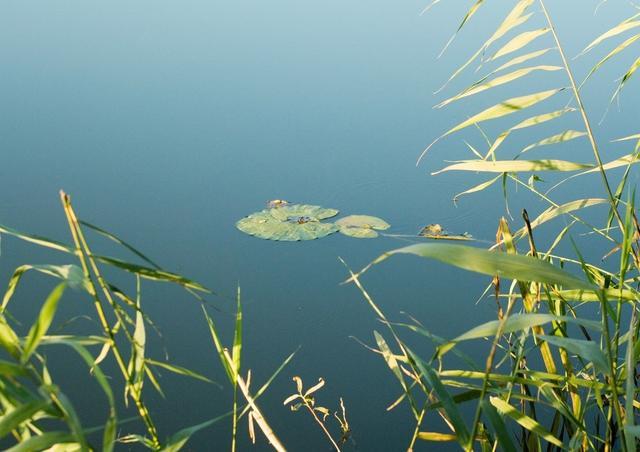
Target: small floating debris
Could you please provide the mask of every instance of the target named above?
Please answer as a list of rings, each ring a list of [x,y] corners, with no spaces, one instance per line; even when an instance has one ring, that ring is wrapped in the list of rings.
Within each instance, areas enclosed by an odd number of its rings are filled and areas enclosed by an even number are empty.
[[[467,232],[465,232],[462,234],[453,234],[447,231],[439,224],[427,224],[418,234],[418,236],[433,239],[456,240],[473,240],[473,236]]]
[[[324,237],[338,231],[339,227],[332,223],[324,223],[320,221],[338,215],[338,209],[328,209],[312,205],[291,205],[287,204],[253,213],[237,222],[236,227],[244,233],[263,239],[281,241],[294,241],[311,240]]]
[[[390,224],[380,218],[366,215],[351,215],[337,220],[335,224],[339,227],[339,232],[345,235],[356,238],[376,238],[379,234],[375,231],[390,229]]]
[[[285,206],[290,205],[289,201],[280,199],[275,199],[267,202],[267,208],[277,208]]]

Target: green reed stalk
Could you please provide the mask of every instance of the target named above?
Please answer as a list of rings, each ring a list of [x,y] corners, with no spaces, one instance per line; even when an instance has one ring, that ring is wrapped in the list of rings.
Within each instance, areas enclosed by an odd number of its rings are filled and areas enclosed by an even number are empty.
[[[599,149],[585,108],[578,88],[564,51],[559,39],[553,23],[543,0],[539,0],[543,12],[556,44],[572,88],[573,93],[583,120],[599,171],[615,216],[622,230],[623,221],[617,209],[617,204],[609,183],[600,155]]]
[[[113,307],[115,304],[94,260],[91,256],[91,252],[79,226],[79,222],[71,205],[70,197],[65,193],[61,191],[60,196],[76,249],[76,253],[88,282],[87,288],[92,298],[103,330],[110,340],[113,353],[119,368],[127,384],[133,384],[132,376],[129,372],[115,340],[115,334],[108,321],[100,298],[89,268],[90,265],[109,304]],[[130,393],[149,434],[154,448],[159,449],[160,443],[155,425],[146,406],[142,400],[141,394],[132,389]],[[117,310],[113,309],[117,316]]]

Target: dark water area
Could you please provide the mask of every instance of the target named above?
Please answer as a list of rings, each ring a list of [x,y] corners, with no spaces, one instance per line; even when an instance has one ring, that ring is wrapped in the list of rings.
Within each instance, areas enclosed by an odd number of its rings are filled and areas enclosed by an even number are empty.
[[[0,223],[71,243],[58,195],[60,188],[70,194],[79,216],[124,238],[165,267],[209,286],[220,296],[210,297],[223,338],[231,344],[235,293],[240,285],[244,310],[244,368],[252,370],[253,387],[257,389],[293,350],[297,354],[259,402],[272,427],[291,450],[330,450],[307,413],[293,413],[281,402],[296,389],[291,378],[299,374],[308,386],[322,376],[327,385],[318,395],[319,402],[337,410],[339,396],[344,398],[358,450],[404,450],[415,428],[407,405],[385,410],[402,392],[382,359],[353,339],[374,345],[373,330],[384,330],[356,287],[339,284],[349,276],[339,258],[358,270],[382,253],[416,240],[386,237],[360,241],[339,235],[303,243],[270,242],[243,235],[233,224],[275,197],[339,209],[342,214],[371,214],[388,220],[393,234],[415,235],[426,223],[439,223],[454,232],[471,232],[482,247],[494,239],[499,218],[506,214],[499,185],[453,204],[452,196],[488,178],[471,173],[430,174],[452,160],[472,158],[462,139],[486,151],[482,137],[472,129],[438,143],[416,169],[416,159],[425,146],[456,123],[498,101],[523,92],[522,85],[502,87],[494,93],[435,110],[431,107],[444,97],[432,94],[495,27],[505,12],[501,5],[487,5],[440,59],[435,58],[465,12],[457,2],[443,2],[421,17],[425,2],[228,2],[212,1],[91,3],[65,0],[56,2],[6,1],[0,7],[0,135],[2,139]],[[166,401],[149,391],[150,404],[162,436],[229,411],[232,399],[198,303],[176,287],[144,281],[143,306],[162,332],[162,340],[150,331],[151,355],[162,359],[165,346],[172,360],[223,383],[226,389],[163,373]],[[496,316],[493,300],[476,302],[489,279],[430,261],[401,255],[373,268],[361,281],[390,318],[402,321],[410,313],[435,334],[450,338]],[[607,2],[594,17],[595,1],[555,0],[549,6],[569,56],[574,56],[597,35],[631,14],[625,2]],[[62,349],[48,352],[51,368],[70,394],[87,426],[104,422],[104,401],[79,362]],[[614,106],[597,129],[606,162],[631,151],[630,146],[608,140],[637,133],[638,86],[631,81],[623,97],[620,111]],[[16,265],[70,262],[67,257],[2,236],[0,282],[7,281]],[[604,113],[617,79],[631,63],[626,60],[604,68],[584,89],[585,101],[597,122]],[[52,286],[51,280],[30,274],[10,310],[27,324]],[[222,450],[228,447],[231,423],[224,421],[192,437],[188,450]],[[605,196],[596,175],[579,178],[556,191],[556,201]],[[551,150],[537,149],[530,155],[591,163],[593,156],[585,138]],[[515,230],[523,207],[533,216],[548,207],[528,192],[511,186],[510,205]],[[79,294],[69,293],[55,322],[93,313],[91,304]],[[558,123],[510,138],[514,150],[558,132]],[[547,77],[527,79],[527,93],[568,84],[561,71]],[[98,236],[91,236],[97,252],[132,259]],[[425,357],[433,352],[433,344],[408,334],[406,339]],[[580,79],[596,59],[590,55],[571,62]],[[559,228],[558,223],[540,228],[540,246],[548,245]],[[479,77],[471,72],[454,82],[447,93],[454,94]],[[564,107],[568,95],[520,117]],[[482,343],[466,349],[483,364],[485,347]],[[71,326],[80,332],[98,326],[81,318]],[[240,428],[241,451],[250,449],[244,420]],[[426,430],[445,431],[435,416],[425,426]],[[576,115],[559,130],[583,127]],[[133,291],[135,280],[117,275],[119,283]],[[605,245],[586,251],[599,259],[607,250]],[[489,123],[486,132],[496,136],[504,127]],[[594,208],[592,220],[600,223],[604,208]],[[260,433],[255,450],[269,449]],[[558,177],[552,176],[540,186],[546,189]]]

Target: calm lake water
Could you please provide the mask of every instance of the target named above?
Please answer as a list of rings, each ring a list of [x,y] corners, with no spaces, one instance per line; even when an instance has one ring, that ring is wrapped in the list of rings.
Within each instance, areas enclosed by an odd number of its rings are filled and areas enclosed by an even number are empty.
[[[387,413],[386,408],[401,392],[383,360],[352,338],[374,344],[372,331],[383,327],[352,285],[339,285],[348,275],[339,257],[358,270],[383,252],[414,241],[394,238],[359,240],[337,235],[313,242],[281,243],[260,240],[238,232],[234,222],[275,198],[336,208],[343,214],[373,214],[389,221],[392,233],[414,235],[425,223],[440,223],[452,232],[467,232],[490,242],[505,210],[499,187],[452,204],[452,196],[484,179],[474,174],[428,175],[451,160],[471,157],[461,138],[482,148],[482,137],[473,130],[438,144],[417,169],[414,163],[424,147],[449,127],[494,102],[523,92],[522,84],[440,110],[430,108],[444,97],[431,95],[477,47],[505,13],[502,5],[488,5],[439,61],[435,58],[465,12],[457,2],[443,2],[425,16],[418,15],[427,2],[335,1],[322,2],[116,1],[101,3],[62,0],[55,2],[8,1],[0,5],[0,135],[2,139],[0,224],[70,242],[57,192],[62,188],[70,194],[81,217],[121,236],[165,267],[201,282],[222,295],[210,299],[221,311],[213,312],[227,343],[232,342],[233,299],[238,283],[242,289],[245,333],[244,368],[252,370],[254,388],[261,384],[289,353],[299,351],[259,403],[276,432],[291,450],[330,450],[307,413],[293,413],[281,402],[296,389],[290,377],[299,374],[308,385],[321,376],[327,381],[317,401],[335,410],[340,396],[344,398],[358,451],[406,449],[414,427],[406,405]],[[496,318],[493,300],[475,303],[488,279],[424,260],[397,256],[364,276],[363,284],[391,318],[402,320],[408,312],[436,334],[450,338],[481,322]],[[173,361],[226,383],[197,302],[173,287],[144,282],[143,305],[162,331],[163,339],[154,338],[151,353],[162,359],[164,343]],[[230,391],[163,373],[166,400],[149,396],[162,436],[230,410]],[[569,55],[574,57],[592,38],[630,14],[626,2],[608,2],[594,18],[595,0],[549,0],[549,6]],[[88,426],[104,420],[103,399],[80,365],[63,351],[51,350],[50,360],[59,380],[71,394]],[[638,82],[629,84],[620,112],[614,107],[597,131],[601,142],[638,132]],[[0,273],[5,282],[17,264],[68,262],[61,256],[3,237]],[[585,99],[597,123],[625,65],[606,67],[585,89]],[[52,286],[50,280],[30,275],[11,310],[27,324]],[[231,428],[226,421],[196,435],[189,444],[191,450],[224,450],[227,446]],[[551,151],[537,150],[535,155],[588,162],[593,158],[585,139]],[[567,185],[558,200],[604,195],[596,177]],[[521,191],[510,198],[516,226],[523,206],[534,215],[547,206]],[[71,293],[56,322],[93,311],[85,298]],[[567,85],[562,72],[547,78],[528,81],[527,92]],[[557,132],[557,124],[531,135],[523,133],[509,142],[516,148]],[[102,253],[130,258],[96,236],[96,248]],[[631,151],[617,143],[605,149],[606,161]],[[451,95],[478,78],[471,71],[446,93]],[[574,61],[577,74],[584,76],[594,55]],[[430,342],[410,340],[425,357],[434,350]],[[90,321],[80,318],[70,327],[90,330]],[[249,447],[244,421],[240,435],[243,451]],[[576,116],[564,128],[582,128]],[[426,430],[443,430],[435,418]],[[568,100],[567,95],[553,104],[560,109]],[[500,125],[489,125],[490,135],[500,132]],[[261,436],[255,450],[268,449]],[[80,384],[87,392],[81,397],[74,393]]]

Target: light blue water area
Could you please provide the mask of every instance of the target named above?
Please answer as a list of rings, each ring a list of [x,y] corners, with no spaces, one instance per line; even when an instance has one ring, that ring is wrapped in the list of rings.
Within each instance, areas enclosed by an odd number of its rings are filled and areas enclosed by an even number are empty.
[[[470,173],[427,175],[453,160],[472,157],[462,139],[486,152],[482,136],[473,129],[438,143],[416,169],[417,156],[432,140],[465,118],[509,96],[569,85],[563,73],[537,78],[437,110],[431,107],[446,96],[432,94],[495,28],[507,11],[501,2],[488,2],[440,60],[435,59],[465,12],[459,2],[441,2],[423,17],[419,14],[427,2],[333,1],[315,3],[283,0],[264,2],[181,1],[91,2],[65,0],[56,2],[11,1],[0,4],[0,135],[2,139],[0,223],[70,242],[57,192],[62,188],[70,194],[81,217],[120,235],[166,267],[200,281],[221,295],[211,299],[221,312],[213,312],[227,342],[231,343],[233,299],[238,283],[243,293],[245,336],[244,362],[257,388],[288,354],[300,347],[294,359],[260,402],[268,419],[290,449],[329,450],[307,414],[290,412],[281,401],[295,389],[291,377],[299,374],[308,385],[321,376],[327,381],[318,401],[336,409],[339,395],[344,397],[358,450],[398,450],[406,448],[414,427],[407,406],[384,410],[401,392],[384,362],[352,338],[374,344],[372,330],[385,330],[354,286],[339,284],[349,276],[339,257],[358,270],[383,252],[411,242],[393,237],[359,241],[339,235],[306,243],[276,243],[249,237],[234,229],[235,222],[275,198],[336,208],[345,214],[372,214],[391,222],[391,233],[414,235],[425,224],[436,223],[490,242],[505,210],[499,187],[452,204],[452,196],[488,178]],[[435,333],[449,338],[496,315],[493,300],[475,304],[488,279],[407,256],[393,258],[370,271],[362,282],[390,317],[401,320],[409,312]],[[164,341],[173,360],[224,381],[198,304],[179,290],[145,282],[143,304],[163,332]],[[231,408],[230,391],[164,374],[165,400],[149,396],[162,436],[225,412]],[[576,55],[592,38],[632,13],[624,2],[607,2],[594,17],[595,0],[548,0],[570,58]],[[615,107],[597,129],[606,162],[631,151],[608,140],[637,132],[638,88],[631,80],[619,112]],[[605,68],[584,88],[585,101],[597,124],[619,77],[632,61],[628,58]],[[0,268],[3,280],[21,263],[66,262],[64,258],[3,237]],[[12,310],[29,320],[50,287],[45,279],[33,277]],[[189,443],[194,450],[224,449],[231,433],[228,421],[201,432]],[[553,150],[537,149],[530,155],[588,162],[594,158],[585,138]],[[595,177],[568,185],[558,196],[560,201],[604,195]],[[561,130],[558,124],[510,137],[504,158],[512,158],[515,150]],[[548,206],[521,190],[510,197],[514,228],[520,227],[519,212],[525,206],[532,216]],[[89,426],[103,421],[98,393],[76,401]],[[60,319],[92,312],[77,293],[63,306]],[[70,372],[65,363],[55,369],[71,389],[89,381],[83,372]],[[604,49],[572,62],[580,80]],[[480,77],[472,71],[453,82],[446,94],[452,95]],[[434,348],[427,341],[409,339],[427,357]],[[113,255],[113,246],[94,237],[99,251]],[[583,127],[578,116],[563,123],[563,129]],[[546,108],[563,108],[569,93],[551,102]],[[493,137],[507,126],[490,123],[485,129]],[[152,338],[155,356],[162,357],[162,341]],[[242,451],[248,446],[245,422],[241,428]],[[435,417],[426,430],[444,430]],[[536,4],[534,21],[544,26]],[[80,320],[78,328],[91,328],[89,321]],[[63,352],[53,351],[51,357],[66,359]],[[268,447],[262,437],[257,449]]]

